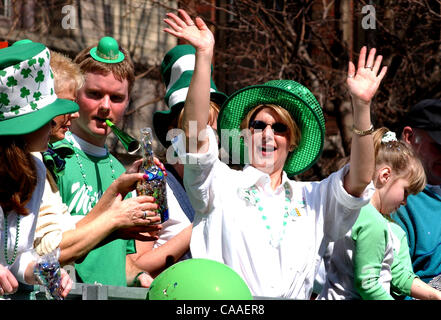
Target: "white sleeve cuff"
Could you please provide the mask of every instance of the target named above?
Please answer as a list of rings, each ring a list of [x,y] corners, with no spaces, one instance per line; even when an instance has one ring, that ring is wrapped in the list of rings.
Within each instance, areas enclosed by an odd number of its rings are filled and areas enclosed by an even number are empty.
[[[344,176],[348,173],[349,169],[349,163],[343,167],[343,168],[336,172],[336,176],[331,182],[334,193],[338,203],[351,210],[359,209],[369,203],[370,200],[375,191],[374,185],[372,181],[369,183],[363,192],[360,197],[355,197],[349,194],[344,188]]]

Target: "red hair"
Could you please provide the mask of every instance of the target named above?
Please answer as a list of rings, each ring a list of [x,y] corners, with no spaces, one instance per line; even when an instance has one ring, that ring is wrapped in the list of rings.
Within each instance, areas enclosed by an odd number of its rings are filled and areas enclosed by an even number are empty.
[[[31,198],[37,182],[36,167],[31,154],[26,149],[25,143],[22,136],[0,136],[0,205],[5,213],[10,211],[14,211],[18,214],[23,215],[27,215],[30,211],[25,207]]]

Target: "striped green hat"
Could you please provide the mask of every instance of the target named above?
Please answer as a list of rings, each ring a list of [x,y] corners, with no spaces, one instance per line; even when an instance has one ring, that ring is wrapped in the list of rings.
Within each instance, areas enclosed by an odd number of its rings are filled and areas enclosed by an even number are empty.
[[[301,173],[308,169],[317,161],[321,154],[323,148],[325,135],[325,122],[321,107],[312,93],[304,86],[292,80],[273,80],[264,84],[246,87],[232,94],[225,103],[218,117],[218,132],[221,140],[221,144],[224,149],[229,151],[233,163],[244,163],[247,152],[243,139],[240,134],[240,126],[242,121],[247,115],[251,111],[259,105],[266,104],[271,104],[278,105],[286,109],[298,126],[301,132],[301,139],[297,148],[289,154],[285,162],[284,170],[290,178],[291,177]]]
[[[161,73],[163,81],[166,87],[166,93],[164,99],[168,107],[167,110],[155,112],[153,116],[153,125],[156,135],[163,146],[167,147],[171,144],[166,138],[168,128],[171,124],[179,115],[184,105],[194,69],[195,63],[195,48],[190,45],[178,45],[166,53],[161,65]],[[227,97],[224,93],[218,91],[212,78],[210,91],[211,100],[221,106]]]
[[[16,41],[12,46],[0,50],[0,135],[21,135],[30,133],[39,129],[58,115],[73,113],[79,110],[78,104],[69,100],[58,99],[54,91],[54,84],[53,75],[50,66],[50,53],[47,47],[40,43],[36,43],[29,40]]]

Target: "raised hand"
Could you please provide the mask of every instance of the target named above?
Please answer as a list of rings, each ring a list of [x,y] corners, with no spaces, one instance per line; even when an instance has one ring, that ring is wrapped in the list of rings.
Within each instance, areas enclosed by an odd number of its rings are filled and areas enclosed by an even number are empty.
[[[366,55],[367,49],[365,45],[360,52],[357,69],[355,71],[355,66],[352,61],[349,62],[347,84],[348,85],[350,94],[355,101],[364,104],[370,104],[370,103],[387,71],[387,67],[383,66],[380,73],[379,72],[383,56],[379,55],[375,57],[376,53],[376,48],[371,49],[366,61]]]
[[[182,19],[178,16],[173,13],[167,13],[167,18],[163,20],[171,27],[169,28],[164,28],[164,31],[178,38],[183,39],[187,41],[197,49],[201,50],[212,49],[215,41],[212,33],[205,23],[200,17],[196,17],[194,21],[191,18],[186,12],[185,10],[179,9],[178,12]]]

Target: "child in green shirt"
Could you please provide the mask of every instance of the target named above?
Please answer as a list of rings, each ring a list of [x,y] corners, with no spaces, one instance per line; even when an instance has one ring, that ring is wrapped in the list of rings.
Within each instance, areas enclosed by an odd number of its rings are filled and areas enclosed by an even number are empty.
[[[376,190],[369,204],[363,207],[357,220],[351,230],[344,238],[334,243],[332,254],[329,259],[326,281],[318,299],[357,299],[380,300],[393,300],[391,292],[407,295],[420,299],[441,299],[441,292],[434,289],[426,284],[417,277],[409,266],[408,259],[402,257],[404,251],[399,249],[402,243],[390,221],[389,215],[397,209],[400,205],[405,204],[408,195],[417,193],[423,190],[426,180],[422,164],[409,147],[396,139],[395,134],[383,127],[375,131],[373,137],[374,141],[376,164],[373,180]]]

